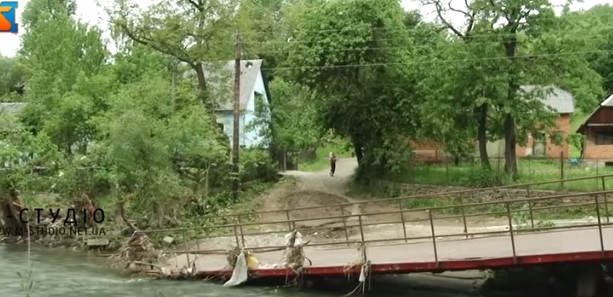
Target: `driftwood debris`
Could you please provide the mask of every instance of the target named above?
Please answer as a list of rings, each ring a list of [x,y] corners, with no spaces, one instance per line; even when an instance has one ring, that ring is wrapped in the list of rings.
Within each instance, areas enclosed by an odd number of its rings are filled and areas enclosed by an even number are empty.
[[[7,230],[11,230],[12,236],[23,236],[26,234],[27,226],[19,220],[19,215],[22,208],[20,199],[19,198],[19,193],[15,190],[11,190],[9,191],[0,193],[1,210],[0,211],[2,216],[3,226]]]

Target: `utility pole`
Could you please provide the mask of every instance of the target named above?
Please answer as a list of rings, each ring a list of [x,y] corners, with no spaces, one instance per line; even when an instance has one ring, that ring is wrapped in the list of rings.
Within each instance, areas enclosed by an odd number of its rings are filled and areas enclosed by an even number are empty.
[[[239,128],[240,120],[240,86],[241,64],[241,55],[240,36],[238,31],[236,35],[235,52],[235,63],[234,90],[233,113],[233,126],[232,149],[232,167],[233,172],[232,193],[232,197],[234,201],[238,201],[239,197],[240,180],[239,179],[239,151],[240,147],[239,143],[240,137],[240,132]]]

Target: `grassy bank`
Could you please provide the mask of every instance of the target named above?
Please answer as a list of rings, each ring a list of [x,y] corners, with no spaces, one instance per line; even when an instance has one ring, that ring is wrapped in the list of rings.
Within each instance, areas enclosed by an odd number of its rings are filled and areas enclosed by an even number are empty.
[[[595,207],[594,199],[589,196],[584,197],[551,199],[536,201],[530,203],[522,202],[508,203],[509,211],[514,222],[517,224],[531,220],[550,220],[573,219],[580,219],[588,217],[597,217],[598,214]],[[490,204],[461,207],[457,205],[479,203],[483,199],[468,197],[443,197],[407,199],[402,201],[401,204],[404,209],[413,209],[436,208],[431,211],[438,216],[459,216],[464,215],[468,217],[474,216],[485,217],[507,217],[507,203],[502,203]],[[599,202],[599,211],[601,216],[606,216],[613,208],[613,201],[609,201],[605,204],[602,197]]]
[[[513,182],[503,171],[504,159],[492,159],[492,170],[488,171],[481,170],[481,165],[476,162],[468,163],[462,163],[458,165],[450,164],[421,165],[413,166],[401,174],[390,177],[393,181],[409,183],[456,186],[479,187],[532,183],[544,183],[531,188],[536,189],[548,190],[591,191],[603,189],[602,179],[596,177],[602,175],[613,174],[613,168],[597,166],[600,160],[581,160],[580,164],[572,164],[569,160],[549,159],[530,159],[526,158],[518,161],[519,180]],[[613,178],[605,178],[604,189],[613,189]],[[581,180],[550,183],[562,179],[573,179],[575,178],[586,178]]]

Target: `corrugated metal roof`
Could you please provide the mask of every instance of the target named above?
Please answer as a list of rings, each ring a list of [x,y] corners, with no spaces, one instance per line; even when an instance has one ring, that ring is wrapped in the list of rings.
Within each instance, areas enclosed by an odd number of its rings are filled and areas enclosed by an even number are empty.
[[[17,102],[19,103],[0,103],[0,113],[16,114],[20,112],[25,108],[26,104],[27,103],[21,103]]]
[[[525,85],[520,88],[526,92],[531,92],[540,87],[545,94],[544,98],[540,98],[541,102],[547,106],[551,108],[561,114],[568,113],[574,113],[575,109],[574,98],[570,92],[563,90],[558,87],[554,86],[547,86]]]
[[[601,106],[613,107],[613,94],[611,95],[601,103]]]
[[[233,60],[220,64],[211,63],[203,67],[207,81],[209,90],[215,100],[218,107],[216,111],[228,111],[233,110],[233,94],[235,67],[235,61]],[[260,73],[263,60],[241,60],[240,92],[240,107],[242,111],[248,104],[254,89],[257,78]]]

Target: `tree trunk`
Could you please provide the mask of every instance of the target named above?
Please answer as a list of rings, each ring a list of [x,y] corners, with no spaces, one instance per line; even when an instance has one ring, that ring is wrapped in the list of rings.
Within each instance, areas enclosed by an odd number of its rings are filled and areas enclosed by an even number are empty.
[[[504,119],[505,151],[505,172],[512,175],[513,180],[518,180],[516,153],[516,127],[513,115],[507,112]],[[504,41],[504,45],[507,59],[511,60],[511,68],[509,74],[508,89],[506,106],[513,106],[516,102],[517,93],[519,89],[516,79],[518,75],[516,68],[516,61],[515,61],[517,45],[516,32],[518,26],[514,23],[508,24],[511,28],[510,33],[511,37]]]
[[[125,224],[129,227],[131,232],[136,232],[140,230],[135,226],[135,225],[130,222],[125,213],[124,203],[123,201],[119,203],[119,212],[122,219]]]
[[[483,169],[490,170],[491,167],[487,150],[487,109],[488,111],[487,105],[483,105],[477,109],[478,126],[477,127],[477,137],[479,149],[479,153],[481,164]]]
[[[507,114],[504,119],[505,149],[505,172],[511,174],[514,180],[518,179],[517,171],[516,148],[516,141],[515,124],[513,116],[511,114]]]
[[[19,216],[21,208],[18,194],[15,190],[10,190],[9,193],[4,193],[4,199],[2,199],[2,219],[4,222],[4,227],[8,229],[5,230],[10,230],[12,236],[24,236],[27,230],[26,225],[22,223]]]

